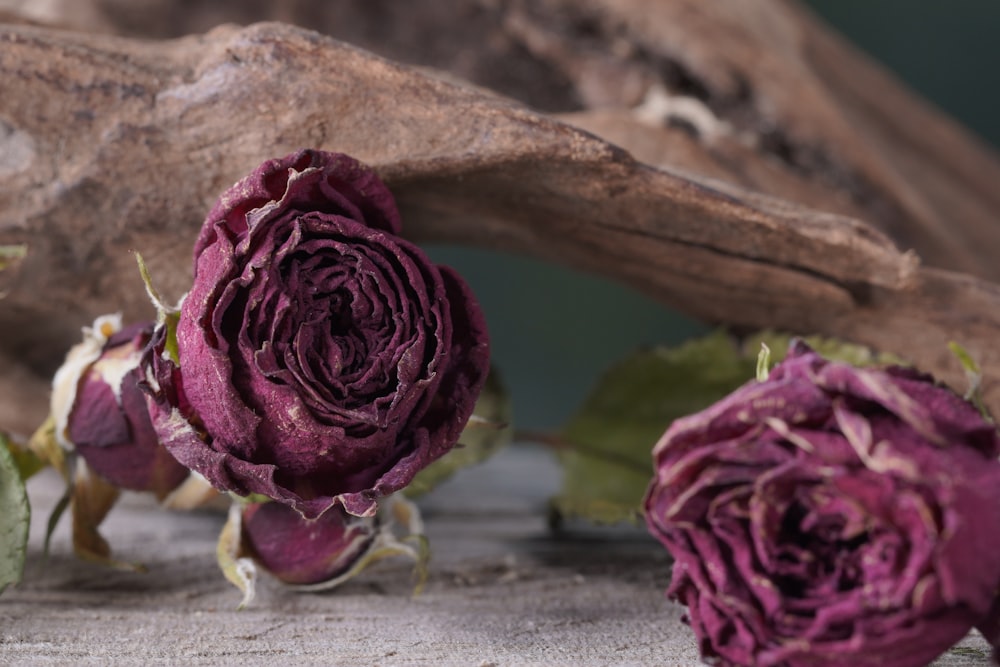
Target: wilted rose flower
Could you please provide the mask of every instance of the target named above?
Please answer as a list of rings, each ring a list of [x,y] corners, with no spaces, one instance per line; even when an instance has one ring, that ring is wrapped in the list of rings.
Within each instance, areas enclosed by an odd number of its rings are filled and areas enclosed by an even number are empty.
[[[354,515],[373,515],[377,499],[404,487],[416,473],[453,447],[472,411],[489,366],[487,334],[479,306],[460,277],[448,268],[434,265],[420,249],[399,237],[400,221],[391,194],[370,169],[344,155],[308,150],[267,162],[223,194],[205,222],[195,248],[194,286],[183,302],[177,333],[179,372],[160,341],[153,365],[151,414],[166,446],[177,458],[221,489],[244,495],[257,493],[290,505],[306,517],[315,518],[337,503]]]
[[[648,526],[675,557],[669,595],[685,604],[704,656],[725,665],[925,665],[983,620],[1000,583],[1000,442],[995,428],[970,404],[925,376],[908,369],[865,370],[825,360],[798,342],[766,381],[749,383],[707,410],[674,422],[654,449],[656,475],[645,502]]]
[[[306,519],[288,506],[274,502],[248,504],[242,512],[242,534],[244,553],[282,582],[295,585],[314,585],[335,580],[349,572],[369,551],[376,543],[379,527],[375,517],[359,517],[348,514],[339,507],[333,507],[317,519]]]
[[[138,385],[144,374],[138,363],[153,331],[152,323],[137,324],[122,328],[120,315],[98,317],[92,327],[85,329],[85,340],[71,350],[66,361],[55,376],[51,410],[56,420],[56,438],[64,446],[75,450],[97,474],[116,486],[127,489],[153,492],[162,498],[187,478],[189,471],[172,457],[160,443],[147,411],[145,397]]]

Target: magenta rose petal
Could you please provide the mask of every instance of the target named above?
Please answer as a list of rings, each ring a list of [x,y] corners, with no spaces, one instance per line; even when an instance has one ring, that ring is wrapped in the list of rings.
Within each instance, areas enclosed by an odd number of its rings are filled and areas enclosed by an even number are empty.
[[[907,369],[865,370],[830,362],[798,343],[766,381],[749,383],[704,412],[675,421],[653,451],[657,474],[645,498],[647,524],[676,559],[668,595],[684,604],[704,656],[724,665],[925,665],[978,624],[994,635],[990,613],[1000,581],[1000,493],[997,431],[974,407],[926,376]]]
[[[206,220],[195,249],[195,283],[181,306],[177,333],[178,365],[162,354],[149,363],[155,382],[150,400],[154,420],[169,451],[219,488],[242,495],[261,494],[292,507],[306,518],[316,518],[337,504],[356,516],[372,516],[378,499],[405,487],[415,474],[453,447],[473,409],[488,370],[488,338],[479,306],[457,274],[433,264],[419,248],[397,236],[401,221],[390,193],[370,169],[347,156],[308,150],[265,163],[223,195]]]

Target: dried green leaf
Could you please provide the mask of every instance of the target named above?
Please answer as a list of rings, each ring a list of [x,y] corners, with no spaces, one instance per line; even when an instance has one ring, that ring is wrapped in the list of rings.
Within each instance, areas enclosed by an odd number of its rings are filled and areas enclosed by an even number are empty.
[[[792,336],[770,332],[758,333],[739,344],[722,330],[672,349],[656,348],[637,352],[609,370],[579,410],[555,440],[565,470],[562,489],[552,502],[556,517],[580,517],[596,523],[614,523],[638,518],[642,499],[652,474],[651,450],[674,419],[702,410],[766,370],[769,358],[778,362],[785,357]],[[899,358],[875,353],[863,346],[809,336],[804,341],[825,356],[857,365],[900,363]],[[766,347],[768,355],[758,354]]]
[[[22,480],[26,482],[31,477],[42,469],[48,465],[41,458],[26,445],[22,445],[0,432],[0,446],[5,445],[9,451]]]
[[[428,492],[463,468],[483,462],[511,441],[512,435],[509,425],[511,417],[511,403],[509,394],[496,369],[491,368],[488,378],[478,399],[472,416],[459,439],[459,444],[450,452],[420,472],[405,490],[407,497],[415,497]]]
[[[866,346],[821,336],[797,336],[819,354],[828,359],[847,363],[858,367],[892,365],[909,365],[908,361],[897,355],[885,352],[876,351]],[[776,364],[785,358],[790,341],[796,336],[770,331],[762,331],[747,337],[743,342],[742,349],[750,353],[760,350],[762,344],[770,348],[770,357]]]
[[[565,469],[561,493],[553,501],[553,508],[562,516],[581,517],[597,523],[611,523],[637,519],[643,495],[652,475],[651,452],[653,446],[675,418],[700,410],[755,376],[756,358],[741,354],[730,336],[720,331],[703,338],[686,343],[676,349],[656,348],[637,352],[608,371],[579,411],[564,428],[560,437],[566,446],[559,454]]]
[[[42,425],[33,433],[28,442],[28,448],[43,464],[51,466],[57,470],[67,484],[70,485],[70,478],[69,465],[65,451],[58,443],[55,432],[55,419],[50,415]]]
[[[30,522],[30,507],[23,479],[14,458],[6,445],[7,439],[0,434],[0,475],[0,594],[8,585],[17,583],[21,580],[26,555],[28,534]]]

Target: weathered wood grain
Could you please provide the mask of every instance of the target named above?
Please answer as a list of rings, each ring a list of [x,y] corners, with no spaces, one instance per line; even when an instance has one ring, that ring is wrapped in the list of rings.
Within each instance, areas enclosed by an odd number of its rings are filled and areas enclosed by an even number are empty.
[[[26,580],[0,597],[0,662],[18,664],[113,664],[272,665],[382,665],[386,667],[524,665],[580,667],[606,665],[696,667],[701,664],[691,629],[680,621],[684,608],[665,599],[670,567],[666,552],[642,530],[577,530],[557,535],[549,534],[543,518],[546,494],[558,484],[558,469],[545,453],[514,447],[483,466],[463,473],[421,501],[434,555],[425,591],[413,599],[409,564],[385,560],[338,589],[319,594],[294,593],[262,578],[257,602],[243,612],[234,610],[241,595],[219,574],[213,555],[222,515],[164,513],[147,498],[130,495],[110,515],[103,531],[120,556],[145,562],[148,574],[111,571],[73,558],[65,524],[57,533],[48,565],[41,563],[41,539],[47,511],[58,498],[60,483],[55,474],[32,480],[30,490],[36,507]],[[934,662],[934,667],[984,667],[989,664],[989,644],[976,632]]]
[[[308,146],[348,152],[376,166],[399,197],[406,233],[417,239],[467,243],[528,254],[619,279],[695,317],[745,328],[766,326],[840,336],[900,354],[949,381],[962,383],[962,373],[945,348],[950,339],[963,343],[987,370],[986,400],[1000,408],[1000,354],[991,342],[1000,319],[1000,289],[980,279],[922,266],[916,254],[899,250],[899,242],[926,247],[937,264],[990,273],[994,228],[973,215],[944,235],[938,221],[911,216],[880,218],[855,197],[847,207],[894,235],[888,236],[868,223],[791,203],[796,197],[816,206],[856,192],[792,162],[774,172],[765,189],[800,193],[780,200],[740,187],[761,182],[769,150],[757,118],[720,148],[698,131],[691,159],[649,166],[601,139],[495,94],[390,62],[318,34],[277,23],[247,27],[221,27],[205,35],[153,42],[11,25],[0,32],[0,245],[24,244],[28,254],[0,272],[0,353],[6,358],[3,428],[26,433],[44,411],[44,383],[10,379],[47,377],[84,324],[100,313],[122,309],[130,319],[151,314],[129,251],[142,252],[163,292],[177,297],[188,287],[190,245],[202,217],[218,193],[263,159]],[[860,150],[870,139],[846,134],[859,123],[825,123],[837,109],[874,105],[879,119],[889,113],[857,91],[820,96],[816,77],[806,77],[806,53],[825,63],[840,46],[822,38],[810,21],[763,2],[759,11],[782,20],[739,34],[720,4],[706,5],[697,25],[734,38],[743,50],[711,58],[705,47],[668,30],[676,60],[698,74],[684,79],[715,117],[737,85],[719,73],[750,54],[769,35],[777,55],[757,54],[762,63],[798,62],[778,77],[785,85],[815,91],[816,103],[792,102],[780,85],[755,92],[777,109],[773,121],[789,131],[785,149],[821,145],[843,151],[827,162],[865,173],[874,158]],[[691,167],[725,155],[746,132],[757,132],[742,158],[753,179],[730,178],[734,170],[699,169],[722,181],[693,173]],[[995,165],[952,127],[918,106],[914,113],[960,142],[941,155],[971,154],[987,175]],[[534,47],[546,52],[541,18],[521,6],[520,31],[535,35]],[[968,193],[977,211],[989,210],[994,193],[981,178],[971,178]],[[897,133],[889,150],[933,155],[939,144],[913,141]],[[608,3],[601,16],[634,16],[642,4]],[[900,190],[871,176],[866,187],[887,197]],[[644,25],[626,22],[640,45],[653,39]],[[914,170],[933,180],[929,157],[911,162]],[[648,21],[663,28],[682,2]],[[951,179],[946,201],[960,196],[962,179]],[[718,121],[736,129],[740,115]],[[643,104],[631,115],[648,121]]]

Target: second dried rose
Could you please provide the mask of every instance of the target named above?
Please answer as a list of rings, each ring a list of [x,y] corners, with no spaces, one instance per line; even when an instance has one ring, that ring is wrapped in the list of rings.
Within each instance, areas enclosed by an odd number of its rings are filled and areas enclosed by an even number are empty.
[[[1000,436],[970,403],[909,368],[861,369],[826,360],[798,342],[766,381],[749,383],[707,409],[674,422],[653,450],[657,471],[646,500],[647,525],[675,557],[670,595],[685,604],[704,656],[721,665],[787,666],[888,665],[895,667],[924,666],[986,618],[1000,582],[1000,461]]]

